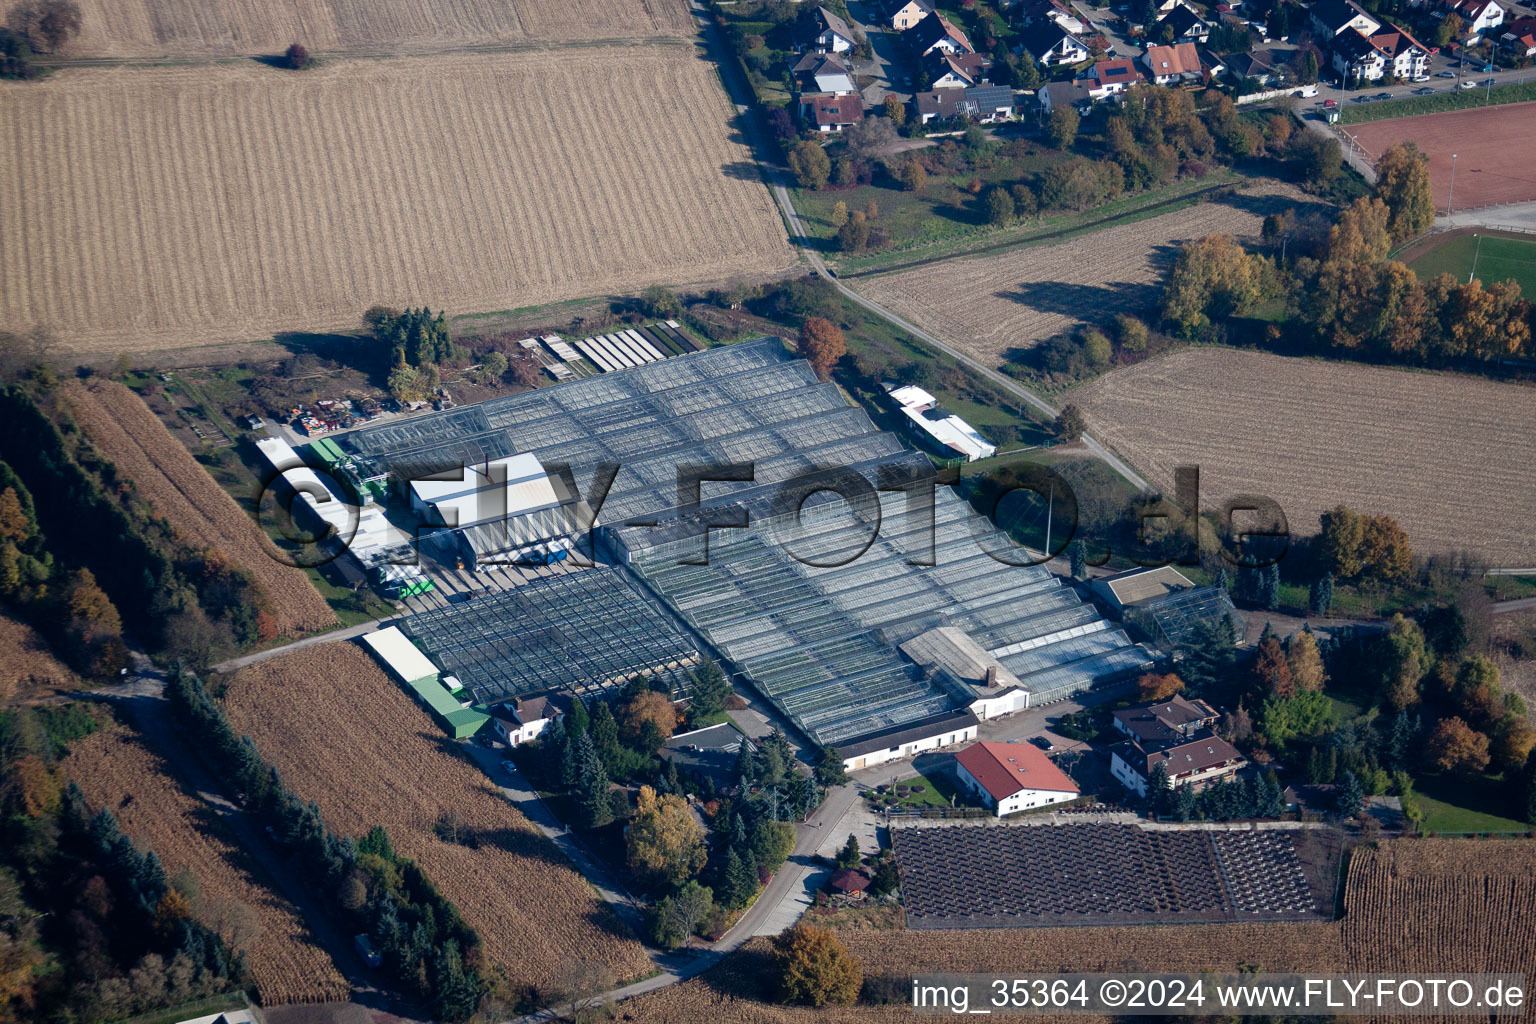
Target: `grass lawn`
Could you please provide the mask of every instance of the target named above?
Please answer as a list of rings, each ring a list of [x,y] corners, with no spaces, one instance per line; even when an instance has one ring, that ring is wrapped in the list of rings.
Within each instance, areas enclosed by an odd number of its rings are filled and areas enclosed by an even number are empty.
[[[904,795],[899,793],[894,786],[886,787],[887,792],[880,796],[895,795],[899,798],[893,809],[909,809],[940,808],[965,805],[968,801],[950,777],[939,771],[921,774],[915,778],[902,781],[897,786],[908,787],[909,791]]]
[[[1425,815],[1422,827],[1425,832],[1524,832],[1532,830],[1531,824],[1501,816],[1497,811],[1504,810],[1506,803],[1501,780],[1489,777],[1471,781],[1441,776],[1432,776],[1417,780],[1415,788],[1415,795]]]
[[[1485,586],[1495,601],[1513,600],[1536,596],[1536,577],[1524,576],[1492,576],[1487,578]]]
[[[1351,124],[1424,114],[1536,100],[1536,82],[1524,82],[1511,85],[1495,85],[1490,91],[1482,88],[1438,93],[1432,96],[1413,97],[1365,104],[1349,103],[1342,106],[1340,123]]]
[[[1536,240],[1483,233],[1453,236],[1446,243],[1424,253],[1409,264],[1421,280],[1427,280],[1441,273],[1448,273],[1464,284],[1473,275],[1487,284],[1513,279],[1520,285],[1522,293],[1528,295],[1536,293]]]

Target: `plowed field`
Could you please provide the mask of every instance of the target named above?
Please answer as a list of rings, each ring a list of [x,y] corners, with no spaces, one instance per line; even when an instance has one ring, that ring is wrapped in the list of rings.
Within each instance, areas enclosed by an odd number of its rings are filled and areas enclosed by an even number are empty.
[[[645,46],[414,59],[331,62],[299,75],[252,65],[74,71],[43,82],[0,84],[0,230],[9,256],[0,266],[0,325],[52,325],[66,354],[130,352],[261,339],[280,331],[355,328],[370,305],[425,305],[455,313],[483,312],[786,268],[794,257],[746,146],[731,134],[731,110],[713,67],[691,45]]]
[[[1499,567],[1536,566],[1536,534],[1530,529],[1530,510],[1536,503],[1536,388],[1444,374],[1420,373],[1218,349],[1188,349],[1117,371],[1072,391],[1068,399],[1085,410],[1094,436],[1117,451],[1159,487],[1170,488],[1176,465],[1199,465],[1202,507],[1214,508],[1238,493],[1264,494],[1279,502],[1296,534],[1316,533],[1319,513],[1342,502],[1364,513],[1393,515],[1406,529],[1416,550],[1426,552],[1472,551]]]
[[[646,974],[652,964],[643,949],[567,860],[498,793],[482,772],[465,761],[427,716],[383,672],[363,649],[350,643],[333,643],[289,653],[238,671],[231,679],[223,701],[236,730],[252,736],[262,753],[301,797],[318,803],[329,826],[343,835],[359,836],[376,824],[386,827],[397,850],[415,859],[483,939],[488,957],[505,966],[512,979],[537,986],[550,983],[562,964],[574,958],[604,961],[620,979]],[[445,842],[432,827],[451,808],[469,827],[474,846]]]

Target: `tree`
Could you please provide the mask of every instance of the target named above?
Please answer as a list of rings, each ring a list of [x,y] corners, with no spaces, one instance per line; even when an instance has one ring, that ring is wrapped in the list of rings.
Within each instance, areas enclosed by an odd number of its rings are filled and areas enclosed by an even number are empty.
[[[1259,645],[1253,671],[1255,681],[1265,695],[1272,698],[1287,698],[1296,694],[1296,688],[1287,659],[1278,638],[1267,631]]]
[[[822,317],[808,317],[802,323],[797,344],[797,352],[808,361],[820,379],[827,380],[831,369],[846,352],[846,344],[842,330],[829,320]]]
[[[1041,77],[1035,61],[1031,54],[1026,51],[1021,53],[1011,76],[1010,84],[1013,88],[1023,90],[1034,90],[1039,88],[1041,83]]]
[[[1299,691],[1320,691],[1324,688],[1327,678],[1322,657],[1313,634],[1305,629],[1290,638],[1287,647],[1287,662],[1295,688]]]
[[[1048,119],[1046,133],[1053,147],[1060,150],[1067,150],[1074,144],[1080,124],[1080,117],[1072,107],[1064,105],[1053,109]]]
[[[1003,186],[993,186],[987,193],[984,203],[987,222],[993,226],[1006,227],[1013,223],[1015,216],[1015,205],[1011,196]]]
[[[1360,197],[1341,213],[1330,230],[1326,253],[1328,260],[1350,264],[1379,262],[1386,259],[1392,247],[1392,234],[1390,230],[1391,212],[1381,199]]]
[[[1459,39],[1464,33],[1464,22],[1458,14],[1452,13],[1446,16],[1436,28],[1434,36],[1434,45],[1443,48],[1453,41]]]
[[[853,868],[858,866],[862,859],[859,843],[856,835],[850,833],[846,842],[837,855],[835,863],[838,868]]]
[[[802,141],[791,147],[787,159],[791,170],[796,176],[797,183],[801,188],[820,189],[826,185],[831,173],[831,163],[823,147],[814,141]]]
[[[7,486],[0,494],[0,539],[21,544],[28,540],[32,532],[33,524],[25,509],[15,488]]]
[[[1340,779],[1335,796],[1334,812],[1341,818],[1353,818],[1361,812],[1364,806],[1364,790],[1358,778],[1353,771],[1346,769]]]
[[[417,369],[402,362],[390,371],[387,381],[387,390],[396,401],[404,404],[424,400],[421,375]]]
[[[1264,259],[1247,253],[1230,235],[1214,235],[1182,245],[1165,284],[1161,305],[1162,315],[1182,337],[1193,338],[1207,330],[1213,322],[1248,313],[1263,295],[1266,266]]]
[[[611,969],[601,963],[578,958],[572,959],[568,958],[562,960],[551,987],[556,996],[555,1005],[562,1008],[562,1016],[567,1017],[575,1024],[581,1024],[583,1014],[601,1005],[605,993],[616,985],[616,979]]]
[[[1333,573],[1329,571],[1313,582],[1310,589],[1309,598],[1309,610],[1313,615],[1326,616],[1331,610],[1333,601],[1334,581]]]
[[[1171,788],[1172,784],[1165,761],[1159,760],[1153,767],[1147,777],[1148,787],[1148,797],[1155,802],[1165,800],[1167,793]]]
[[[1280,577],[1278,564],[1273,563],[1260,569],[1258,602],[1267,610],[1276,611],[1279,607],[1280,589]]]
[[[773,872],[783,865],[793,851],[795,840],[794,826],[786,822],[770,820],[766,817],[759,817],[750,829],[749,843],[754,861],[761,871]]]
[[[1359,557],[1362,564],[1362,575],[1384,583],[1397,583],[1406,580],[1412,570],[1413,554],[1406,531],[1389,515],[1378,515],[1365,518],[1362,523]]]
[[[894,122],[884,118],[867,117],[842,131],[844,151],[854,162],[865,162],[886,152],[900,140]]]
[[[1176,674],[1171,672],[1163,674],[1147,673],[1138,678],[1138,700],[1144,702],[1158,702],[1167,700],[1184,689],[1184,681]]]
[[[1435,206],[1430,187],[1427,158],[1413,141],[1392,145],[1382,155],[1376,166],[1377,178],[1373,194],[1385,204],[1390,213],[1389,226],[1393,242],[1400,244],[1427,231],[1434,222]]]
[[[914,192],[922,190],[927,185],[927,172],[922,162],[915,157],[910,157],[902,163],[899,177],[901,184],[906,191]]]
[[[814,775],[816,782],[823,786],[830,787],[844,785],[849,781],[844,760],[835,747],[822,747],[819,751],[814,769]]]
[[[1536,730],[1524,719],[1510,715],[1501,724],[1499,730],[1492,743],[1491,754],[1493,764],[1502,771],[1513,774],[1522,767],[1536,746]]]
[[[1474,730],[1461,718],[1453,717],[1439,722],[1431,734],[1426,745],[1426,753],[1429,763],[1438,770],[1471,776],[1480,774],[1487,770],[1490,760],[1488,737]]]
[[[906,106],[895,94],[886,94],[883,103],[883,111],[886,117],[896,126],[902,126],[906,119]]]
[[[1380,667],[1382,671],[1385,703],[1394,710],[1401,711],[1418,703],[1420,682],[1429,661],[1423,633],[1415,623],[1396,613],[1390,621],[1387,634],[1380,648]]]
[[[284,67],[293,70],[302,70],[310,66],[312,60],[305,46],[295,41],[285,51],[282,61]]]
[[[689,707],[688,714],[691,722],[697,722],[715,715],[725,710],[727,703],[734,693],[724,673],[713,660],[705,659],[692,672],[692,685],[689,690]]]
[[[599,828],[613,820],[612,805],[609,796],[610,782],[604,766],[595,749],[592,738],[587,731],[577,735],[574,746],[578,777],[577,786],[577,800],[583,826],[587,828]]]
[[[1087,579],[1087,563],[1085,546],[1080,538],[1075,538],[1069,546],[1069,570],[1072,579]]]
[[[834,203],[830,217],[830,222],[834,228],[841,228],[849,220],[849,214],[846,203],[842,200],[839,200]]]
[[[32,50],[47,53],[58,53],[79,34],[83,22],[81,8],[72,0],[24,0],[8,13],[7,26],[25,39]]]
[[[802,921],[775,937],[773,958],[783,1001],[819,1007],[830,1005],[850,1005],[857,999],[862,983],[862,969],[840,940],[828,929]]]
[[[1054,433],[1061,440],[1070,442],[1081,438],[1087,429],[1086,419],[1080,408],[1070,403],[1063,407],[1053,424]]]
[[[628,866],[636,873],[653,882],[679,886],[702,870],[708,856],[703,831],[694,819],[685,800],[677,795],[658,795],[651,786],[641,786],[635,813],[625,833]]]
[[[758,882],[757,869],[752,853],[748,850],[745,857],[740,856],[734,846],[727,850],[723,871],[721,895],[723,904],[730,909],[739,909],[745,906],[756,892]]]
[[[872,230],[865,213],[855,210],[838,230],[836,238],[839,249],[845,252],[860,252],[867,248]]]
[[[632,745],[636,744],[646,730],[646,726],[652,726],[662,742],[670,738],[675,730],[678,718],[676,708],[665,695],[654,690],[646,690],[629,699],[620,707],[619,722],[621,735]]]
[[[1536,825],[1536,750],[1528,756],[1520,780],[1521,788],[1520,795],[1519,813],[1526,822]]]
[[[1347,580],[1357,577],[1363,568],[1360,552],[1364,534],[1364,524],[1360,516],[1350,508],[1341,505],[1320,515],[1321,529],[1317,543],[1319,557],[1330,576]]]
[[[714,912],[715,907],[712,890],[696,881],[690,881],[679,889],[674,895],[663,898],[656,907],[654,938],[665,948],[675,948],[680,945],[691,945],[692,937],[702,923]]]

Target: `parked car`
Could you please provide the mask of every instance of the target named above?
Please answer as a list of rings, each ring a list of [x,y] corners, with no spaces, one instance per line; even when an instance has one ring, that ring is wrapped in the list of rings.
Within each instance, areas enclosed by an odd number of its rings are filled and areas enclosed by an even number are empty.
[[[1030,738],[1030,742],[1045,751],[1053,751],[1056,749],[1054,745],[1048,738],[1043,735],[1038,735]]]
[[[1464,89],[1472,89],[1478,87],[1479,83],[1470,80],[1461,82],[1459,88]]]
[[[1436,77],[1444,79],[1451,79],[1456,77],[1456,73],[1448,70],[1444,70],[1436,74]]]
[[[1338,105],[1337,101],[1332,99],[1328,99],[1320,102],[1322,107],[1331,109],[1337,107]]]
[[[513,761],[509,759],[504,759],[501,763],[503,768],[510,774],[515,774],[517,771],[517,767]]]
[[[1437,90],[1427,87],[1424,87],[1413,90],[1413,95],[1428,95],[1432,94]]]
[[[1354,102],[1361,104],[1367,103],[1371,101],[1372,97],[1363,95],[1361,96],[1354,97]]]
[[[1389,100],[1393,98],[1392,94],[1388,92],[1384,92],[1376,94],[1375,98],[1379,100]]]

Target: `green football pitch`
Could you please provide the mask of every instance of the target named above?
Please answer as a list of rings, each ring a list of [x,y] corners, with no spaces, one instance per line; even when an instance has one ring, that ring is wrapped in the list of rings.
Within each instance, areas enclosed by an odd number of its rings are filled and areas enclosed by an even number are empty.
[[[1444,272],[1450,274],[1463,284],[1473,275],[1486,284],[1512,279],[1519,283],[1523,296],[1536,295],[1536,235],[1529,240],[1505,235],[1481,233],[1456,236],[1414,258],[1409,265],[1423,281]]]

